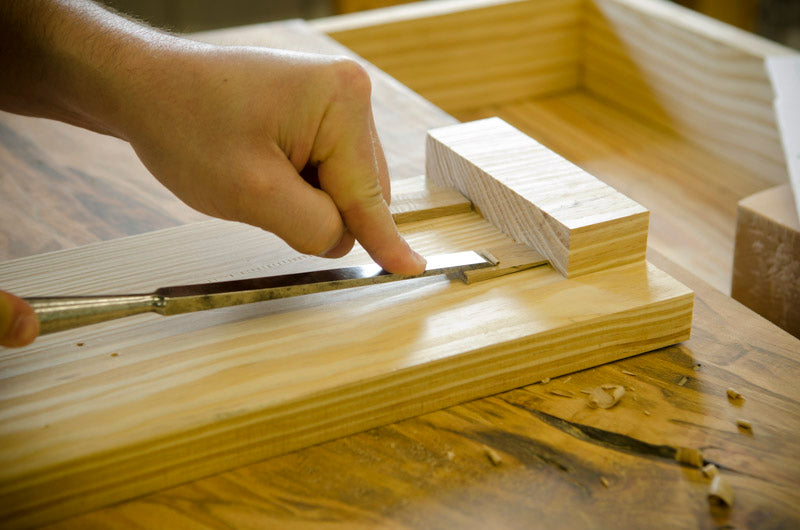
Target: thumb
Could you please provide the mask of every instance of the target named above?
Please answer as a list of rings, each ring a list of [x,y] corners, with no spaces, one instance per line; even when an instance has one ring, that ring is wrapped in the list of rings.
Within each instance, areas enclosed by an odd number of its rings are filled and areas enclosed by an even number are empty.
[[[20,347],[31,343],[39,333],[39,322],[32,308],[21,299],[7,292],[0,291],[0,346],[11,347]]]

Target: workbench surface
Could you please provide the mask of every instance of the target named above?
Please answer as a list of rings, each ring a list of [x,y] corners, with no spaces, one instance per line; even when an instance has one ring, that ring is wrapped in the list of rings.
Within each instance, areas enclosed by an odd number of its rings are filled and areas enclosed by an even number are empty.
[[[312,524],[324,527],[517,528],[657,527],[800,527],[800,438],[800,342],[650,248],[647,258],[696,292],[692,339],[682,344],[450,408],[301,450],[56,523],[53,528],[124,527],[128,528],[181,527],[293,528]],[[0,258],[5,260],[158,229],[203,219],[164,190],[144,169],[126,143],[56,123],[0,113],[0,187]],[[424,172],[424,131],[456,120],[372,68],[376,119],[394,179],[403,180]],[[341,47],[297,22],[238,29],[206,36],[211,39],[255,41],[279,46],[342,53]],[[736,496],[733,508],[708,508],[708,482],[699,469],[678,463],[673,457],[676,447],[699,449],[732,485]],[[623,384],[628,390],[620,404],[609,410],[587,408],[580,390],[606,383]],[[745,399],[731,402],[725,392],[733,386]],[[737,428],[738,417],[752,422],[752,431]]]

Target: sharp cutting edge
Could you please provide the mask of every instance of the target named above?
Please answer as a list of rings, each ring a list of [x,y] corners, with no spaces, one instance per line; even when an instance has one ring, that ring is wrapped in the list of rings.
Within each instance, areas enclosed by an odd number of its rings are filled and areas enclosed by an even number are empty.
[[[321,292],[437,275],[454,276],[464,278],[464,272],[497,265],[497,260],[473,251],[428,256],[426,270],[422,275],[410,276],[388,273],[376,264],[343,268],[221,282],[165,287],[146,294],[43,297],[29,297],[24,299],[33,307],[40,321],[40,334],[46,334],[148,312],[152,312],[167,316]]]

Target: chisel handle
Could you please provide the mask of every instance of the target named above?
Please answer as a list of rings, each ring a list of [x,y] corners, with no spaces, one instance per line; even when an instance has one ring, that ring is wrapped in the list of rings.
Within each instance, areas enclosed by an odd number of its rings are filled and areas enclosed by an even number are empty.
[[[40,335],[51,333],[148,312],[158,312],[165,304],[164,297],[156,294],[145,294],[141,295],[91,296],[32,297],[24,298],[26,302],[32,306],[40,322]]]

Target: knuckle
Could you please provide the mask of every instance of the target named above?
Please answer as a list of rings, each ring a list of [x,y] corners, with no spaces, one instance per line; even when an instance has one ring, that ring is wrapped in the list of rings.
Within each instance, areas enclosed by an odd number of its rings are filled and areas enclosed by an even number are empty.
[[[336,58],[331,64],[331,73],[334,84],[338,89],[344,91],[357,97],[369,98],[371,91],[371,81],[368,73],[364,67],[356,61],[347,57],[342,56]]]

